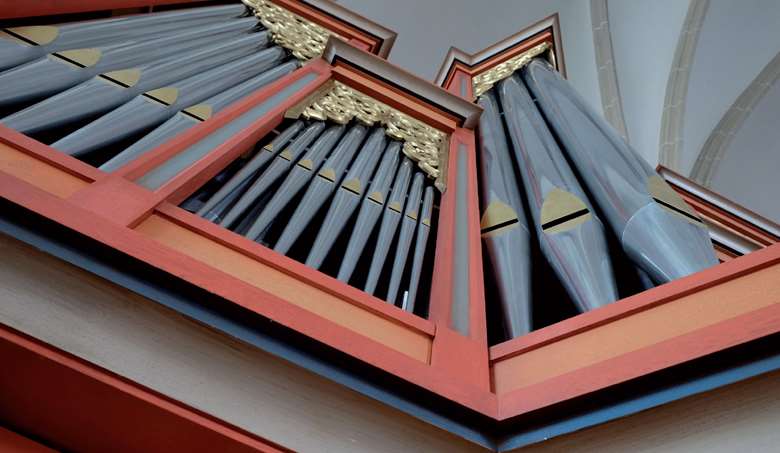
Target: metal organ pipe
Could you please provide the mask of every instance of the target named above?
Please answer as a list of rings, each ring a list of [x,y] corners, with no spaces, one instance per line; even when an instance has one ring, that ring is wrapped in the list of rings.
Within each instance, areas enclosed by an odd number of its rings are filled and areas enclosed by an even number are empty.
[[[530,234],[517,179],[503,126],[498,103],[492,91],[480,95],[478,103],[483,109],[479,125],[480,149],[480,199],[483,211],[480,226],[482,239],[488,254],[495,276],[495,280],[506,332],[513,338],[529,332],[532,328],[531,279],[531,251]]]
[[[233,87],[196,104],[188,106],[156,128],[146,134],[139,140],[100,166],[101,170],[110,172],[135,159],[184,131],[206,120],[234,102],[292,72],[299,67],[299,63],[296,59],[277,66]]]
[[[254,221],[245,236],[253,240],[261,239],[266,230],[278,215],[298,193],[314,176],[328,154],[337,146],[342,149],[353,146],[355,142],[359,143],[365,132],[365,128],[358,126],[353,126],[344,140],[337,144],[345,129],[344,125],[334,125],[326,129],[303,157],[295,163],[279,188],[266,205],[261,213]]]
[[[697,215],[682,199],[599,115],[594,112],[565,80],[544,61],[535,59],[525,68],[524,77],[551,126],[556,132],[590,192],[602,210],[628,256],[657,283],[663,283],[718,264],[707,230]]]
[[[522,81],[516,74],[499,82],[498,89],[507,125],[542,251],[574,302],[582,312],[605,305],[617,299],[617,292],[602,224],[595,215],[584,193],[549,131]]]
[[[257,23],[255,18],[247,18],[210,24],[194,29],[173,30],[168,34],[152,39],[114,43],[103,43],[94,47],[65,50],[50,54],[0,73],[0,105],[7,105],[34,100],[57,93],[102,73],[128,68],[160,60],[213,43],[215,39],[223,39],[252,29]]]
[[[249,188],[225,214],[219,225],[230,228],[247,209],[254,203],[276,182],[285,175],[294,162],[305,152],[307,148],[320,134],[326,127],[325,123],[317,121],[308,126],[293,141],[290,145],[281,149],[274,150],[276,154],[273,160]]]
[[[287,53],[280,47],[275,46],[250,55],[215,67],[205,71],[142,94],[59,140],[50,146],[71,155],[81,155],[126,138],[163,122],[185,107],[201,101],[280,63]]]
[[[97,20],[56,25],[15,27],[0,29],[0,70],[7,69],[61,50],[76,49],[113,42],[148,38],[174,30],[187,29],[212,22],[221,22],[227,19],[240,17],[245,10],[244,6],[236,5],[209,7]]]
[[[422,195],[424,180],[424,176],[421,172],[417,172],[414,177],[408,196],[405,207],[395,251],[387,295],[386,301],[394,305],[404,271],[415,228],[419,219],[420,209],[420,203]]]
[[[105,112],[118,106],[139,94],[159,88],[171,83],[236,59],[254,54],[268,43],[268,32],[258,32],[230,39],[192,51],[185,52],[177,57],[135,67],[107,73],[93,78],[4,118],[0,122],[11,128],[24,133],[31,133],[64,125]]]
[[[306,260],[306,264],[311,267],[319,268],[349,219],[352,215],[365,195],[365,188],[381,156],[387,142],[384,128],[378,127],[370,134],[344,179],[338,189],[330,206]]]
[[[216,221],[228,205],[238,197],[253,179],[252,177],[262,168],[303,129],[304,125],[302,121],[296,121],[286,128],[276,137],[257,152],[255,156],[248,162],[215,193],[211,196],[197,212],[198,215],[211,221]]]
[[[297,206],[292,216],[275,245],[274,250],[286,254],[317,212],[338,187],[348,166],[352,160],[367,132],[366,128],[361,125],[355,125],[350,128],[334,151],[322,165],[316,175],[309,184],[307,189]]]
[[[419,284],[421,275],[431,227],[431,220],[433,211],[434,191],[433,187],[429,186],[425,189],[419,223],[418,222],[412,261],[409,288],[407,295],[402,301],[401,308],[406,311],[413,313],[415,309],[417,294],[419,290]]]
[[[366,244],[385,206],[391,184],[399,166],[401,145],[398,141],[393,141],[388,146],[376,172],[367,190],[367,196],[362,200],[356,223],[349,240],[337,277],[341,281],[348,282],[352,276],[358,260],[363,252]],[[402,165],[405,170],[399,171],[399,175],[404,174],[408,185],[408,176],[411,171],[412,162],[405,158]]]

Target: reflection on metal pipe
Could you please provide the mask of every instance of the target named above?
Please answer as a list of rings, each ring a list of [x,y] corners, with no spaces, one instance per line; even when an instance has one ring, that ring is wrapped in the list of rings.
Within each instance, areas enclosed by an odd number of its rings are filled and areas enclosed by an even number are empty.
[[[32,133],[76,122],[107,111],[118,106],[139,94],[163,87],[167,84],[190,76],[205,70],[254,53],[269,42],[267,32],[260,32],[232,39],[181,54],[178,58],[102,74],[89,80],[4,118],[0,122],[11,128],[24,133]]]
[[[399,165],[401,146],[400,142],[394,141],[388,145],[380,164],[367,190],[367,196],[363,198],[356,222],[343,257],[337,277],[341,281],[348,282],[352,275],[359,259],[364,251],[367,242],[383,210],[393,178]],[[408,183],[408,175],[411,171],[412,162],[405,158],[403,165],[406,169],[398,173],[404,173]]]
[[[137,96],[126,103],[59,140],[50,146],[68,154],[79,156],[124,139],[163,122],[185,107],[201,101],[280,63],[287,53],[281,48],[275,46],[246,57],[223,64],[163,87],[152,90]]]
[[[102,43],[96,47],[72,49],[56,52],[0,73],[0,106],[35,100],[67,89],[101,73],[128,68],[164,59],[177,54],[235,36],[239,33],[250,31],[257,21],[251,17],[191,29],[177,30],[158,38],[138,42]]]
[[[697,215],[667,183],[634,151],[617,134],[600,116],[590,109],[580,96],[547,63],[535,59],[526,69],[525,78],[551,125],[560,138],[588,188],[602,210],[629,257],[657,283],[664,283],[718,264],[707,230]]]
[[[352,160],[367,131],[365,127],[360,125],[355,125],[348,130],[338,145],[325,162],[312,180],[274,247],[277,252],[286,254],[314,216],[339,185],[346,169]]]
[[[339,125],[334,125],[325,130],[307,152],[292,168],[276,192],[266,205],[261,213],[252,224],[245,236],[253,240],[261,239],[262,235],[276,217],[311,179],[344,132],[345,126]],[[344,146],[348,146],[354,133],[348,136]]]
[[[402,301],[401,308],[408,312],[413,313],[415,309],[417,294],[419,290],[419,284],[430,232],[433,209],[433,202],[434,196],[433,187],[428,186],[425,190],[420,217],[420,222],[418,223],[412,260],[412,264],[409,287],[408,291]]]
[[[299,135],[295,139],[292,143],[277,154],[271,163],[255,181],[252,185],[225,214],[223,219],[218,224],[228,228],[276,182],[287,172],[289,168],[326,127],[324,122],[317,121],[311,124]]]
[[[110,172],[137,158],[186,130],[208,119],[229,105],[280,78],[294,71],[299,65],[299,61],[293,60],[282,64],[244,82],[194,105],[189,106],[176,114],[171,118],[147,134],[142,138],[103,164],[99,168],[104,171]]]
[[[396,232],[403,210],[412,173],[413,163],[408,158],[404,158],[394,182],[391,194],[383,211],[379,234],[376,245],[373,251],[372,258],[367,279],[364,287],[364,291],[373,294],[385,263],[387,259],[387,255]]]
[[[63,50],[83,48],[121,41],[145,39],[176,30],[202,26],[211,22],[221,22],[232,17],[236,18],[243,14],[244,8],[239,5],[222,6],[190,9],[167,12],[72,23],[57,25],[15,27],[0,29],[0,71],[42,57],[47,54]]]
[[[270,161],[277,154],[300,132],[304,125],[302,121],[296,121],[285,129],[269,143],[261,149],[229,180],[215,193],[211,196],[197,212],[199,216],[211,221],[216,221],[224,210],[238,198],[253,180],[253,176]]]
[[[541,249],[574,302],[581,311],[587,311],[609,303],[617,299],[617,292],[602,225],[587,202],[586,197],[535,106],[522,81],[515,75],[498,83],[501,102],[534,222],[540,241]]]
[[[384,129],[380,127],[375,129],[369,136],[337,191],[306,260],[306,264],[311,267],[319,268],[349,219],[352,215],[365,194],[365,186],[369,180],[386,145],[386,135]]]
[[[417,172],[414,177],[405,207],[398,239],[395,250],[386,300],[390,303],[395,305],[397,295],[406,266],[409,251],[413,237],[415,228],[418,222],[420,214],[420,203],[422,195],[424,180],[423,173]]]
[[[531,241],[521,195],[499,110],[498,104],[491,90],[479,97],[478,103],[483,109],[479,124],[480,148],[480,200],[483,211],[480,226],[482,239],[493,269],[506,332],[513,338],[530,332],[532,316],[531,289]]]

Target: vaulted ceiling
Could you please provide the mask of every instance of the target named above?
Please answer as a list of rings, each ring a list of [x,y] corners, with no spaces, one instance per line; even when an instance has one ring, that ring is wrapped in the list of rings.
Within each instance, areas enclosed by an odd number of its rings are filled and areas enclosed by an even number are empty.
[[[774,221],[780,221],[780,204],[775,199],[780,190],[780,121],[780,56],[780,2],[773,0],[653,0],[493,0],[487,3],[470,0],[339,0],[343,5],[400,33],[389,61],[431,80],[451,45],[471,54],[551,14],[558,13],[568,77],[578,91],[625,135],[633,147],[653,165],[659,163],[688,176]]]

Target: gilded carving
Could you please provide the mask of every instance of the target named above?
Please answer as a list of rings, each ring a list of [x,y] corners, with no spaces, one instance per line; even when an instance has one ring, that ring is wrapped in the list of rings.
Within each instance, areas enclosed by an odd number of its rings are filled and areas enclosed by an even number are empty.
[[[330,120],[340,124],[346,124],[353,119],[368,126],[379,124],[384,125],[387,136],[404,142],[403,152],[417,163],[419,167],[431,177],[438,179],[437,186],[443,189],[441,176],[448,143],[446,134],[412,117],[386,105],[340,82],[331,80],[315,93],[300,104],[287,111],[286,117],[296,118],[302,115],[308,119]]]
[[[549,42],[543,42],[526,51],[515,56],[497,65],[489,70],[475,76],[472,80],[472,85],[474,96],[477,97],[492,88],[494,84],[503,79],[508,77],[521,68],[528,64],[534,58],[551,50],[552,46]],[[550,53],[553,59],[550,60],[554,62],[554,56]]]
[[[250,8],[263,25],[269,32],[273,41],[280,46],[290,50],[295,57],[303,61],[318,57],[321,55],[330,36],[341,37],[319,25],[307,20],[284,9],[267,0],[242,0],[244,4]]]

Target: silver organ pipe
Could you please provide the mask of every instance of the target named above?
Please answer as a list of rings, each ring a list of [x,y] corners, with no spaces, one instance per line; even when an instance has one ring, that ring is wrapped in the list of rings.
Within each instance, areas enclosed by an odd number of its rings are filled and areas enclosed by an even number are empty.
[[[319,268],[341,232],[365,195],[365,188],[372,175],[386,145],[385,131],[381,128],[376,128],[369,136],[339,187],[329,207],[328,211],[306,260],[306,264],[311,267]]]
[[[355,226],[350,236],[346,250],[336,278],[347,283],[353,275],[358,260],[363,252],[371,234],[384,208],[393,179],[399,167],[401,146],[399,142],[391,142],[388,146],[376,172],[367,190],[367,195],[361,202]],[[403,165],[408,168],[402,171],[407,174],[411,171],[411,161],[405,159]]]
[[[419,289],[419,285],[430,234],[433,211],[434,195],[434,187],[428,186],[425,190],[423,201],[415,238],[415,242],[412,259],[412,265],[410,277],[409,288],[402,300],[401,308],[406,311],[414,313]]]
[[[425,179],[422,172],[417,172],[414,177],[406,202],[394,254],[386,300],[392,304],[396,304],[396,298],[404,272],[415,229],[419,220],[420,212],[420,203]]]
[[[236,59],[254,54],[268,43],[267,32],[258,32],[226,40],[194,50],[183,53],[175,58],[167,59],[162,62],[152,63],[102,74],[2,119],[0,123],[24,133],[31,133],[64,125],[102,113],[116,107],[138,95],[164,86],[171,83]]]
[[[104,171],[114,171],[123,165],[135,159],[188,129],[206,120],[234,102],[292,72],[299,67],[298,61],[294,59],[266,71],[246,81],[196,104],[188,106],[175,114],[162,124],[146,134],[140,139],[103,164],[99,168]]]
[[[566,151],[629,257],[657,283],[664,283],[696,272],[718,263],[707,231],[699,217],[682,199],[599,115],[594,112],[565,80],[544,61],[535,59],[525,70],[524,77],[551,126],[562,142]]]
[[[515,167],[509,150],[498,103],[492,91],[480,95],[478,103],[483,109],[479,125],[480,151],[480,198],[482,209],[480,226],[482,240],[493,270],[505,329],[511,338],[530,332],[532,325],[531,284],[531,238],[523,206],[520,184],[515,175]]]
[[[0,106],[35,100],[64,90],[100,74],[165,59],[178,54],[210,44],[219,39],[251,30],[256,24],[256,19],[248,17],[231,21],[219,22],[191,29],[184,29],[149,40],[109,43],[88,48],[71,49],[49,54],[38,59],[0,73]]]
[[[282,48],[275,46],[212,68],[189,77],[139,95],[122,105],[52,144],[53,147],[71,155],[80,155],[113,143],[161,123],[182,109],[203,100],[280,63],[287,54]]]
[[[7,69],[58,51],[90,47],[120,41],[144,39],[177,30],[200,26],[213,22],[220,22],[241,16],[246,9],[238,4],[214,7],[198,8],[176,11],[123,17],[57,25],[10,27],[0,30],[0,70]]]
[[[523,82],[516,74],[499,82],[498,89],[505,118],[533,220],[542,251],[579,310],[586,311],[605,305],[617,299],[617,291],[602,224],[596,216],[575,176],[546,126]]]

